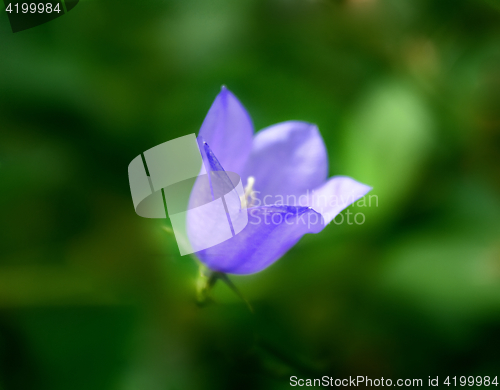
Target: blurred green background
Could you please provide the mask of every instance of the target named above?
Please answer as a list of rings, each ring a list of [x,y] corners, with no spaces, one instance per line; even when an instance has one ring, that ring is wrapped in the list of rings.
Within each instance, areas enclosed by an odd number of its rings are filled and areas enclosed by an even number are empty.
[[[418,378],[500,374],[500,3],[496,0],[237,0],[82,0],[73,11],[49,23],[13,35],[5,12],[0,13],[0,389],[80,390],[241,389],[286,389],[293,374],[301,378],[364,376],[375,378]],[[126,168],[135,156],[153,146],[188,133],[197,132],[222,83],[232,90],[251,113],[256,130],[290,118],[318,123],[329,151],[330,175],[349,175],[374,187],[379,202],[370,207],[350,206],[350,213],[365,213],[364,225],[331,224],[319,235],[306,235],[285,257],[263,272],[231,279],[254,306],[254,313],[224,284],[214,286],[214,303],[201,308],[196,301],[197,265],[188,257],[179,257],[176,243],[161,228],[166,221],[142,219],[134,213]]]

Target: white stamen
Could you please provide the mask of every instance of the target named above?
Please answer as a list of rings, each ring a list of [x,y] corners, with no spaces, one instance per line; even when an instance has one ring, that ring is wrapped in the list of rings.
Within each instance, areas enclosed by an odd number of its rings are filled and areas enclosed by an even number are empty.
[[[251,176],[247,178],[247,184],[244,190],[244,194],[240,197],[242,208],[246,208],[251,207],[256,199],[255,192],[253,189],[253,187],[255,183],[255,178]]]

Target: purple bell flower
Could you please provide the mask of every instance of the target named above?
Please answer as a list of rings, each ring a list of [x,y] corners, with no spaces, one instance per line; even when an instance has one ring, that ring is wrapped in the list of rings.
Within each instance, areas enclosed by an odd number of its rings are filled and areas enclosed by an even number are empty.
[[[328,179],[328,160],[324,142],[316,126],[305,122],[289,121],[274,125],[254,134],[252,122],[245,108],[229,90],[223,87],[210,109],[202,125],[198,138],[205,162],[209,169],[224,174],[224,170],[239,174],[245,187],[242,205],[248,213],[248,224],[243,230],[230,239],[210,248],[199,251],[195,255],[211,270],[219,273],[250,274],[262,271],[280,258],[307,233],[318,233],[342,210],[369,192],[372,188],[345,176],[336,176]],[[200,221],[188,219],[187,224],[191,237],[202,237],[216,233]],[[191,202],[198,197],[196,184],[191,194]]]

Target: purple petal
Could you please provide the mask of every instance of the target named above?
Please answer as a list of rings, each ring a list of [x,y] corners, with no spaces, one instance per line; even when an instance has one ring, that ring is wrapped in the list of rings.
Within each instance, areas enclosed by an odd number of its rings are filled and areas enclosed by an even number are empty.
[[[223,87],[211,107],[201,127],[199,134],[210,146],[222,165],[226,170],[241,174],[244,165],[250,153],[253,134],[253,126],[250,117],[245,109],[236,97],[227,89]]]
[[[367,194],[372,188],[349,177],[341,176],[331,177],[325,184],[307,194],[307,200],[302,201],[302,196],[300,204],[304,206],[310,206],[322,215],[326,224],[330,223],[341,211],[353,203]]]
[[[229,238],[239,231],[246,225],[247,217],[247,210],[242,210],[240,197],[244,193],[241,185],[239,176],[233,173],[227,174],[208,144],[199,136],[199,144],[207,174],[198,176],[191,191],[186,222],[187,235],[194,252],[207,247],[212,243],[218,243]]]
[[[257,191],[257,195],[264,205],[281,204],[299,204],[295,201],[277,198],[289,196],[292,200],[311,189],[319,186],[325,182],[328,172],[328,166],[326,149],[322,138],[316,126],[308,123],[296,121],[289,121],[272,126],[259,132],[254,139],[251,153],[242,176],[246,183],[247,178],[252,175],[255,179],[254,191]]]
[[[324,221],[320,214],[308,207],[284,206],[273,206],[271,207],[257,207],[249,209],[248,224],[240,233],[228,240],[211,248],[201,251],[196,254],[211,270],[236,274],[249,274],[261,271],[283,256],[305,233],[318,233],[324,226]]]

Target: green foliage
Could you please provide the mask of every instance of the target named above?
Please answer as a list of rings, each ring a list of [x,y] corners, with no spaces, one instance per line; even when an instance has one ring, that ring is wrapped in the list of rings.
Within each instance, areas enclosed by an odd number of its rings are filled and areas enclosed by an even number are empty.
[[[500,8],[495,0],[365,0],[309,1],[302,0],[186,1],[81,0],[74,10],[50,23],[12,35],[5,13],[0,13],[0,199],[3,227],[0,237],[0,389],[182,389],[287,388],[290,376],[306,377],[365,375],[374,378],[425,378],[438,375],[496,375],[499,364],[500,212]],[[327,145],[331,175],[350,175],[373,187],[379,203],[356,204],[342,213],[365,213],[365,224],[331,224],[320,235],[308,235],[282,259],[261,274],[229,278],[250,304],[253,314],[229,284],[218,282],[211,287],[209,304],[199,305],[197,294],[198,265],[190,258],[179,257],[176,243],[162,229],[168,222],[143,219],[134,214],[127,178],[127,165],[136,156],[154,145],[197,130],[221,85],[226,84],[251,112],[257,130],[289,118],[317,122]]]

